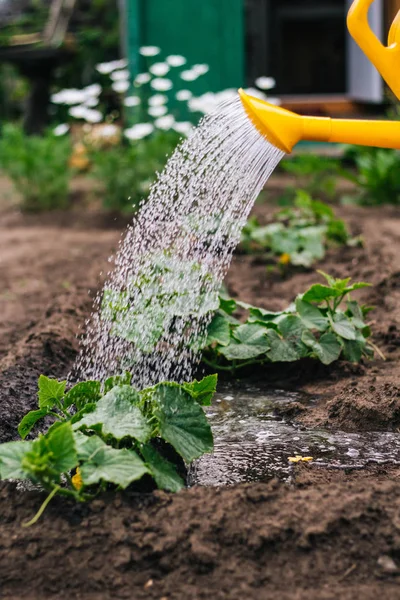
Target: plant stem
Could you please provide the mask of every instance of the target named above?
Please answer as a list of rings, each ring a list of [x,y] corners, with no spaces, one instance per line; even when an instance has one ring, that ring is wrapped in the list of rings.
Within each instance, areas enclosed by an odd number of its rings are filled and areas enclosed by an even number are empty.
[[[58,420],[62,422],[63,422],[63,419],[59,414],[52,411],[49,411],[48,414],[55,417]]]
[[[219,370],[228,371],[232,373],[234,370],[232,367],[219,365],[208,359],[203,355],[202,360],[206,364],[214,369]]]
[[[52,499],[61,488],[59,487],[61,486],[55,486],[53,489],[44,501],[36,514],[30,521],[23,523],[22,522],[22,527],[29,527],[35,524],[40,518],[46,508]]]
[[[370,340],[369,339],[367,343],[377,352],[377,354],[385,361],[386,361],[386,357],[378,347]]]

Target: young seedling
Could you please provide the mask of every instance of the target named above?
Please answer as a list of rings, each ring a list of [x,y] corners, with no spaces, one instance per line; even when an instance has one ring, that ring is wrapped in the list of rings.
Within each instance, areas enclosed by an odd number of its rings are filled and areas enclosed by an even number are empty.
[[[244,228],[240,247],[244,252],[253,253],[262,253],[276,262],[282,271],[289,265],[300,266],[308,268],[318,261],[324,258],[327,248],[334,246],[353,245],[361,243],[360,238],[351,238],[344,221],[335,217],[333,209],[326,204],[318,200],[313,200],[309,193],[298,189],[293,205],[277,212],[272,223],[261,227],[256,217],[251,218]]]
[[[369,286],[365,282],[350,284],[350,278],[336,279],[320,271],[326,282],[325,284],[314,284],[303,294],[299,295],[285,311],[273,312],[220,296],[220,306],[209,326],[208,336],[202,360],[213,369],[234,372],[245,367],[271,362],[292,362],[305,358],[312,358],[320,361],[326,365],[340,359],[358,363],[362,357],[372,358],[375,350],[382,356],[370,339],[371,329],[365,322],[365,318],[371,308],[360,305],[350,297],[353,291]],[[233,316],[238,308],[246,309],[247,318],[244,324]]]

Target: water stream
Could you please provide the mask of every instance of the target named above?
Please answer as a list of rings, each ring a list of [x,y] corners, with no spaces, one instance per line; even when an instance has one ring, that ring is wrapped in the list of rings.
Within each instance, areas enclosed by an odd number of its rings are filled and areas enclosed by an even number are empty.
[[[210,486],[231,485],[244,482],[263,481],[276,477],[286,480],[291,472],[288,457],[299,455],[313,457],[315,463],[326,464],[331,467],[345,466],[362,468],[371,461],[380,462],[400,462],[400,437],[397,433],[383,432],[350,433],[334,432],[322,429],[308,429],[278,417],[274,412],[274,407],[298,400],[311,402],[314,400],[292,392],[271,390],[261,390],[254,386],[242,384],[241,387],[227,386],[215,396],[212,407],[206,410],[214,433],[215,445],[214,454],[204,456],[193,464],[189,476],[189,483]]]
[[[75,370],[75,379],[102,379],[124,370],[132,371],[134,386],[140,389],[164,380],[186,381],[192,378],[193,370],[198,362],[207,327],[218,304],[218,292],[231,260],[233,251],[240,239],[240,234],[255,200],[284,154],[264,139],[254,127],[246,115],[239,99],[225,104],[216,114],[205,117],[190,137],[178,146],[152,188],[149,199],[144,203],[122,241],[103,292],[97,298],[93,313],[87,325],[87,333]]]

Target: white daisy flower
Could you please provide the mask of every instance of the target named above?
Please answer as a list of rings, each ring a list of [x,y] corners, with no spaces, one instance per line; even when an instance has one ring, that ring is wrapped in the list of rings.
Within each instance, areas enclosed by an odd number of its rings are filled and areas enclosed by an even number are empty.
[[[176,99],[179,101],[189,101],[192,96],[193,95],[191,91],[187,90],[179,90],[176,95]]]
[[[180,77],[185,81],[193,81],[199,77],[199,74],[192,70],[186,70],[181,73],[180,72]]]
[[[93,84],[84,88],[83,91],[87,97],[91,97],[98,96],[101,94],[102,88],[99,84]]]
[[[53,133],[56,136],[62,136],[66,134],[69,130],[70,129],[69,125],[64,123],[59,125],[54,128]]]
[[[159,106],[163,105],[168,102],[168,98],[166,95],[162,94],[156,94],[152,96],[151,96],[148,101],[149,106]]]
[[[104,138],[111,138],[119,134],[120,129],[117,125],[111,124],[107,124],[100,128],[99,129],[97,135]]]
[[[187,62],[186,58],[180,55],[171,55],[166,58],[166,62],[172,67],[178,67],[183,66]]]
[[[140,97],[136,96],[129,96],[124,99],[124,105],[127,107],[131,107],[138,106],[141,102],[141,101]]]
[[[109,74],[118,69],[125,69],[128,65],[128,61],[125,59],[120,59],[122,60],[118,60],[102,63],[96,65],[96,69],[102,74],[106,74],[105,75]]]
[[[170,130],[173,126],[175,122],[174,116],[170,115],[166,115],[159,118],[155,120],[155,126],[160,129],[166,130]]]
[[[81,104],[85,100],[86,96],[85,92],[83,90],[73,89],[65,89],[51,96],[51,101],[56,104],[60,104],[71,105]]]
[[[69,109],[69,114],[73,117],[79,119],[84,119],[86,115],[87,107],[86,107],[82,105],[77,105],[79,106],[74,106]]]
[[[193,66],[191,70],[197,74],[198,76],[206,74],[209,70],[209,66],[206,64],[197,64]]]
[[[257,87],[263,90],[268,90],[273,88],[276,84],[275,79],[271,77],[261,76],[255,80],[255,83]]]
[[[188,136],[191,132],[193,130],[193,126],[192,123],[188,122],[175,122],[173,126],[173,129],[179,133],[183,135]]]
[[[143,56],[148,57],[152,57],[158,55],[161,51],[159,47],[155,46],[143,46],[139,48],[139,53]]]
[[[166,91],[170,90],[173,86],[173,82],[169,79],[163,78],[154,78],[150,83],[150,85],[154,90],[159,91]]]
[[[261,91],[255,88],[248,88],[244,90],[247,94],[248,94],[255,97],[269,102],[269,103],[278,105],[281,103],[280,99],[276,98],[271,98]]]
[[[167,114],[167,107],[163,106],[150,106],[148,109],[148,114],[153,117],[156,118],[161,117]]]
[[[189,100],[188,105],[189,109],[194,112],[201,112],[207,114],[214,111],[216,107],[219,103],[216,98],[216,94],[210,92],[202,95],[203,96],[193,98]]]
[[[148,73],[141,73],[136,76],[134,80],[134,83],[139,86],[148,83],[151,79],[151,75]]]
[[[124,130],[124,135],[130,140],[139,140],[151,134],[154,130],[154,126],[149,123],[141,123],[135,125],[128,129]]]
[[[116,81],[112,84],[112,88],[115,92],[120,93],[124,93],[128,91],[129,87],[130,86],[129,81],[125,80],[121,81]]]
[[[103,120],[103,116],[101,112],[99,111],[88,108],[87,107],[85,116],[83,117],[87,122],[92,123],[99,123]]]
[[[149,67],[149,71],[154,75],[158,77],[162,77],[166,75],[169,71],[170,69],[169,65],[165,62],[159,62],[161,63],[156,63]]]
[[[130,74],[128,69],[122,69],[124,70],[119,70],[112,72],[110,76],[113,81],[123,81],[129,79]]]
[[[96,97],[89,97],[85,100],[84,105],[87,107],[92,108],[96,107],[99,103],[99,99]]]

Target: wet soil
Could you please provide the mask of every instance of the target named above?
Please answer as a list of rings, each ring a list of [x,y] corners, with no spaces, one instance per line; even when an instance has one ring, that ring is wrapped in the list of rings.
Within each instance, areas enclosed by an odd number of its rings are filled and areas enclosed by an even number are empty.
[[[388,600],[400,598],[400,470],[397,465],[373,466],[363,470],[327,470],[312,464],[295,467],[291,485],[272,481],[217,489],[194,487],[174,496],[163,493],[103,497],[86,506],[75,506],[62,499],[54,500],[37,526],[26,529],[20,525],[34,514],[44,497],[38,492],[21,493],[11,484],[0,484],[0,598],[15,599],[75,598],[96,599],[120,598],[179,599],[197,598],[307,600],[375,598],[378,593]],[[19,418],[35,404],[36,379],[41,372],[62,378],[71,366],[77,351],[77,338],[91,307],[91,298],[102,281],[98,274],[107,270],[107,257],[115,250],[121,233],[112,219],[96,214],[80,215],[20,216],[13,207],[0,208],[0,441],[14,439]],[[258,385],[313,393],[317,401],[303,406],[301,399],[285,407],[286,415],[310,426],[319,425],[333,429],[397,431],[400,423],[400,210],[384,209],[339,208],[339,214],[348,220],[353,233],[364,235],[365,247],[331,251],[318,267],[334,275],[370,281],[374,287],[360,291],[358,298],[377,307],[371,316],[375,342],[386,356],[357,366],[341,363],[327,368],[310,361],[295,367],[287,365],[282,369],[265,370],[257,376]],[[255,258],[236,255],[227,278],[228,289],[243,300],[273,309],[283,309],[295,295],[317,280],[314,272],[292,270],[285,277],[269,273]],[[273,207],[260,203],[253,211],[266,220]]]

